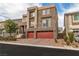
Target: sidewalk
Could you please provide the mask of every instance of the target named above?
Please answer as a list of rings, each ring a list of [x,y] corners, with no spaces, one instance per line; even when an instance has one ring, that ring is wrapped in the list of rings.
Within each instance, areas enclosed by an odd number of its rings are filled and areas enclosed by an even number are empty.
[[[67,46],[67,47],[63,45],[57,44],[54,42],[54,39],[19,39],[16,41],[0,41],[0,43],[5,44],[20,45],[27,46],[32,46],[39,47],[52,48],[60,49],[73,50],[79,51],[79,48],[75,48]]]

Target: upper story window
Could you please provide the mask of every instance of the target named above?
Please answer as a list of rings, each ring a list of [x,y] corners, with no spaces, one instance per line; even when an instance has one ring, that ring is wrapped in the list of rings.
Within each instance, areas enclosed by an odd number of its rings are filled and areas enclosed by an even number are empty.
[[[46,19],[42,19],[42,27],[45,28],[51,27],[51,18],[44,18]]]
[[[79,21],[79,14],[75,14],[74,17],[74,21]]]
[[[42,15],[50,14],[50,9],[45,9],[47,10],[42,10]]]
[[[23,17],[22,20],[22,22],[26,22],[27,21],[27,17]]]
[[[30,19],[29,24],[30,28],[34,28],[34,19]]]
[[[34,17],[35,16],[35,12],[31,12],[31,17]]]
[[[29,24],[30,28],[34,28],[34,22],[30,22],[30,26]]]

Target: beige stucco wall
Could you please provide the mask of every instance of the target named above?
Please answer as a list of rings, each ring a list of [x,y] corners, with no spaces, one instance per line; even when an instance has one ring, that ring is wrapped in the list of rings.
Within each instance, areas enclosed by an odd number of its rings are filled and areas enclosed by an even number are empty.
[[[74,19],[74,15],[70,15],[72,14],[68,15],[65,15],[65,23],[66,31],[69,32],[74,29],[79,29],[79,24],[72,25],[74,24],[71,23],[75,21],[72,20]]]
[[[72,24],[74,16],[72,15],[73,16],[69,15],[69,28],[76,29],[74,28],[79,28],[79,24],[75,25]]]
[[[22,22],[27,22],[27,16],[26,16],[22,18]]]
[[[4,27],[4,23],[2,23],[4,22],[0,23],[0,29],[3,29]]]

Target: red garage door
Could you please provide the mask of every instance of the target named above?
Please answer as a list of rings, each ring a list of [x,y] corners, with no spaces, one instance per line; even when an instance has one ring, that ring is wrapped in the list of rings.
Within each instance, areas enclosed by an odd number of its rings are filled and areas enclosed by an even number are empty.
[[[53,38],[53,32],[37,32],[37,38]]]
[[[28,38],[34,38],[34,32],[28,32],[27,35]]]

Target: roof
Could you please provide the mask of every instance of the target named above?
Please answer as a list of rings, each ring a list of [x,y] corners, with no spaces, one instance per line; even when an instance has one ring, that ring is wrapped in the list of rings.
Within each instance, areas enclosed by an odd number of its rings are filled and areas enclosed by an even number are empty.
[[[39,7],[35,6],[27,8],[27,10],[29,10],[37,8],[39,10],[50,8],[53,8],[51,7],[55,8],[57,6],[53,5],[49,5],[51,6],[43,6]]]
[[[14,21],[21,21],[23,19],[11,19]],[[7,20],[3,21],[0,21],[0,23],[2,23],[6,21]]]
[[[46,6],[38,7],[38,10],[46,9],[51,8],[55,8],[57,6],[53,5],[50,5],[52,6]]]
[[[28,23],[26,22],[20,22],[19,21],[18,26],[26,25]]]
[[[21,19],[11,19],[14,21],[19,21],[23,19]]]
[[[23,17],[27,17],[27,14],[23,14]]]
[[[69,15],[79,13],[79,11],[77,11],[73,12],[65,13],[65,15]]]

